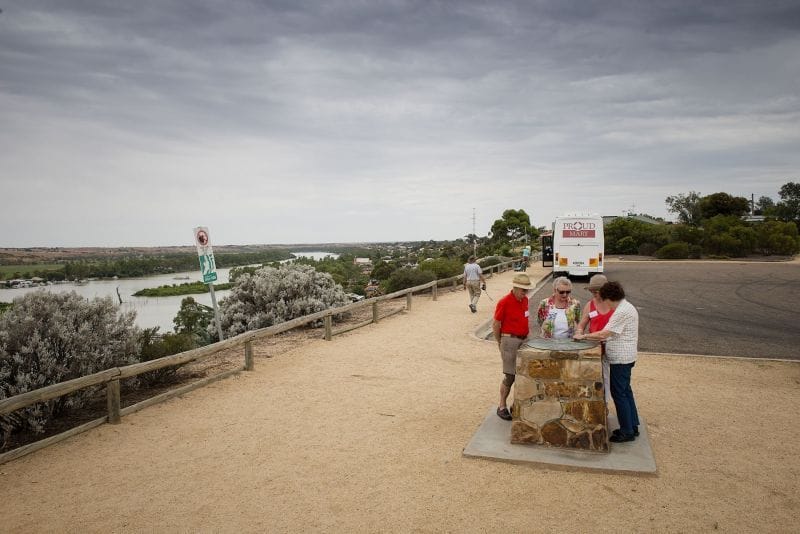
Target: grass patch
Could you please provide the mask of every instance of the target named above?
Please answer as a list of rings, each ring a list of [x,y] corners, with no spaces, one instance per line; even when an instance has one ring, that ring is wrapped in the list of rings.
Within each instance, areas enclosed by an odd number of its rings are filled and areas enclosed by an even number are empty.
[[[209,292],[208,285],[201,282],[190,282],[177,285],[174,284],[162,286],[155,288],[147,288],[136,292],[133,296],[163,297],[164,296],[176,296],[205,293]],[[231,289],[232,284],[230,283],[214,284],[215,291]]]

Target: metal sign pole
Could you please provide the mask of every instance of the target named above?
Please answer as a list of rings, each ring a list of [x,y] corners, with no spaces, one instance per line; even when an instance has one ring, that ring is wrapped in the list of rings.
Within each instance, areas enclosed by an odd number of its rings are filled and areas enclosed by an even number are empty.
[[[207,227],[196,227],[194,230],[194,236],[198,254],[201,274],[203,278],[203,282],[208,285],[214,312],[214,318],[220,342],[224,340],[214,288],[213,284],[217,279],[216,267],[208,229]]]
[[[214,313],[215,322],[220,342],[224,340],[219,314],[213,283],[209,283],[208,285]]]

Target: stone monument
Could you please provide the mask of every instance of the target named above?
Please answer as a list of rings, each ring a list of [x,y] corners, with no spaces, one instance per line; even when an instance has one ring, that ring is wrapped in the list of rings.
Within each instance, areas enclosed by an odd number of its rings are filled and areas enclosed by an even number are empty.
[[[515,444],[530,444],[588,451],[609,452],[607,406],[605,402],[601,358],[601,346],[595,342],[582,340],[533,338],[527,341],[518,351],[512,415],[511,442]]]

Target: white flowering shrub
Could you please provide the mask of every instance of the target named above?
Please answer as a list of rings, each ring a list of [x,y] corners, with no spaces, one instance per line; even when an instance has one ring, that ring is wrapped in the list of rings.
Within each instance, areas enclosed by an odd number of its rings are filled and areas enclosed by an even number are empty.
[[[220,310],[221,326],[226,337],[236,335],[243,332],[270,326],[327,309],[349,304],[350,300],[340,285],[336,284],[331,274],[318,272],[312,267],[305,265],[291,264],[278,267],[263,267],[250,274],[245,273],[238,277],[229,295],[220,301]],[[214,332],[213,322],[209,327],[209,332]]]
[[[121,313],[110,297],[88,300],[74,292],[57,294],[40,290],[15,299],[13,307],[0,316],[0,399],[118,366],[127,365],[138,361],[140,348],[138,330],[134,325],[135,312]],[[73,394],[34,405],[0,417],[0,426],[6,438],[14,430],[26,428],[41,432],[49,418],[67,409],[81,407],[98,388],[86,388]]]

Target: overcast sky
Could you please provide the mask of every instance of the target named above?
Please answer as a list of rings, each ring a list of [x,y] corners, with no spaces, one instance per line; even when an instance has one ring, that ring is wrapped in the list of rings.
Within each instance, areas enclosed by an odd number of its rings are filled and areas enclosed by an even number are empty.
[[[460,238],[473,231],[483,236],[505,209],[525,209],[535,226],[549,225],[560,212],[582,210],[617,215],[629,210],[669,218],[664,198],[689,191],[777,197],[781,184],[800,180],[800,7],[799,1],[495,1],[148,1],[0,0],[0,247],[192,245],[193,226],[209,226],[213,244],[351,242]]]

